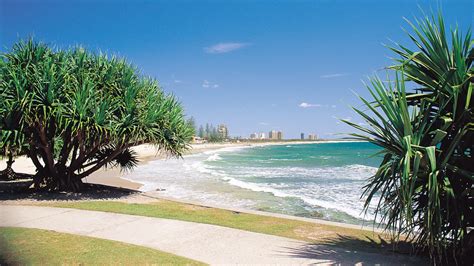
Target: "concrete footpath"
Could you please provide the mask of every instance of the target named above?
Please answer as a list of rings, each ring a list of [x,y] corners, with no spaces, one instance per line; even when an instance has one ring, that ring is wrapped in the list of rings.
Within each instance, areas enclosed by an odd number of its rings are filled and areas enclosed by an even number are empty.
[[[306,242],[285,238],[218,226],[173,220],[102,212],[46,207],[0,205],[0,227],[15,227],[36,228],[124,242],[156,249],[211,264],[278,264],[282,265],[335,264],[352,265],[357,264],[372,265],[376,264],[387,265],[422,265],[422,261],[408,256],[380,254],[354,251],[328,246],[310,244]]]

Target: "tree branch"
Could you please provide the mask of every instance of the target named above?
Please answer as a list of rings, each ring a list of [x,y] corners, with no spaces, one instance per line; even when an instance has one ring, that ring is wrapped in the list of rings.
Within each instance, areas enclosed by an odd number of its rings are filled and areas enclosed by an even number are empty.
[[[96,164],[96,165],[85,171],[80,174],[77,175],[78,178],[81,179],[87,176],[96,171],[102,167],[107,163],[111,161],[118,155],[130,146],[131,145],[126,144],[121,146],[118,148],[110,155],[104,160]]]

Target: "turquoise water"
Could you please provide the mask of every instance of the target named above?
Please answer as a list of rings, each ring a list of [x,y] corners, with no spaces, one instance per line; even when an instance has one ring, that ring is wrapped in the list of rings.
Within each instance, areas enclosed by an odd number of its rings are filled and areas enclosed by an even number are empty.
[[[201,201],[208,203],[261,210],[308,217],[312,217],[358,224],[373,219],[372,210],[365,214],[363,212],[363,201],[360,197],[367,178],[374,174],[381,158],[372,156],[380,149],[368,143],[341,143],[293,144],[245,148],[235,147],[212,151],[186,157],[182,160],[155,161],[140,167],[126,178],[145,183],[144,190],[166,189],[156,193],[175,198]]]

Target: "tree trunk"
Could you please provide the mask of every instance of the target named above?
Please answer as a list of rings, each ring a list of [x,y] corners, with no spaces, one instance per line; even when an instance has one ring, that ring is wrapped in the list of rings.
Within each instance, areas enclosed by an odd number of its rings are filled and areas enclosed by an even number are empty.
[[[77,192],[81,190],[83,186],[83,181],[74,174],[66,171],[65,172],[61,172],[61,173],[58,177],[58,189],[61,191],[68,191]]]
[[[82,178],[87,176],[103,167],[115,159],[118,155],[131,146],[131,144],[125,144],[119,145],[106,156],[92,161],[87,161],[88,159],[93,158],[100,149],[100,142],[86,150],[81,143],[69,145],[70,149],[64,148],[61,150],[64,152],[57,161],[53,160],[52,150],[48,147],[39,147],[34,150],[30,150],[30,156],[37,168],[37,173],[34,177],[35,183],[35,187],[51,191],[56,190],[78,192],[83,188]],[[65,158],[70,158],[70,162],[67,164]],[[73,156],[68,156],[71,151]],[[39,160],[43,161],[40,164]]]
[[[75,173],[71,172],[68,168],[64,167],[59,167],[59,169],[55,167],[54,171],[51,171],[45,175],[40,178],[46,181],[46,190],[55,190],[73,192],[77,192],[81,190],[83,186],[83,182]]]
[[[16,174],[12,168],[13,163],[15,162],[13,159],[13,155],[12,153],[8,153],[8,158],[6,170],[0,171],[0,179],[5,180],[13,180],[16,178]]]

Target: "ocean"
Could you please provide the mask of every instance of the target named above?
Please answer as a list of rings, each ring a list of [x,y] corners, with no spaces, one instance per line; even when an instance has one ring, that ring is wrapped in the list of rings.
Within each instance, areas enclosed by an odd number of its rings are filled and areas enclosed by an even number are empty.
[[[140,167],[123,177],[144,184],[142,191],[153,191],[167,197],[196,201],[210,204],[251,209],[356,224],[366,223],[374,219],[372,205],[367,213],[363,212],[364,199],[360,197],[368,178],[375,173],[382,158],[374,156],[380,149],[373,144],[361,142],[337,142],[329,143],[295,144],[225,148],[187,156],[182,159],[154,160]]]

